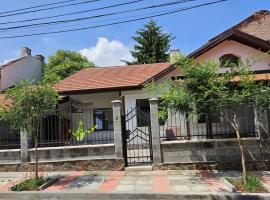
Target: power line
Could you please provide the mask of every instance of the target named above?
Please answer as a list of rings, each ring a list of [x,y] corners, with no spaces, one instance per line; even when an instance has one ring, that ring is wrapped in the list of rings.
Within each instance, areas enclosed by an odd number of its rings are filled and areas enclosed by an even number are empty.
[[[52,3],[38,5],[29,7],[21,8],[22,9],[11,10],[3,12],[0,12],[0,14],[5,14],[15,12],[26,10],[27,10],[35,8],[44,7],[52,5],[56,5],[70,2],[75,1],[77,0],[66,0],[64,1],[63,1]]]
[[[21,29],[22,28],[38,26],[46,25],[46,26],[50,25],[54,25],[58,24],[75,22],[80,21],[87,20],[95,18],[105,17],[115,15],[132,12],[145,10],[169,6],[195,1],[198,1],[196,0],[179,0],[175,1],[161,4],[157,4],[145,7],[138,8],[127,10],[109,13],[91,16],[64,20],[55,21],[40,23],[25,25],[9,27],[0,28],[0,31],[7,30]],[[142,0],[135,0],[137,1],[129,2],[131,3],[129,4],[134,3],[141,1]]]
[[[109,6],[94,8],[95,9],[90,9],[76,12],[72,12],[58,15],[49,16],[45,17],[35,18],[28,19],[15,21],[4,22],[0,22],[0,25],[9,24],[25,22],[35,21],[40,20],[48,19],[60,17],[73,15],[78,14],[90,12],[95,11],[102,10],[110,8],[117,7],[125,5],[130,4],[130,2],[124,2],[126,3],[114,4]],[[143,0],[138,0],[138,2],[141,1],[145,1]],[[136,0],[135,2],[137,2]]]
[[[4,15],[0,15],[0,18],[8,17],[13,16],[26,14],[31,13],[42,11],[56,9],[60,8],[69,7],[71,6],[84,4],[89,3],[100,1],[102,0],[89,0],[87,1],[81,2],[68,4],[66,5],[56,6],[45,8],[38,9],[34,10],[21,12],[15,13]]]
[[[188,7],[174,10],[175,11],[165,12],[164,12],[160,14],[152,15],[144,17],[121,21],[104,24],[93,26],[85,27],[74,29],[70,29],[57,31],[45,32],[29,34],[20,35],[8,36],[0,37],[0,39],[5,39],[18,38],[27,37],[44,35],[71,32],[86,30],[91,29],[104,27],[111,26],[115,25],[128,23],[132,22],[139,21],[151,18],[158,17],[159,17],[172,14],[177,13],[184,11],[189,10],[196,8],[202,7],[223,2],[230,1],[228,0],[217,0],[219,1],[215,1]]]

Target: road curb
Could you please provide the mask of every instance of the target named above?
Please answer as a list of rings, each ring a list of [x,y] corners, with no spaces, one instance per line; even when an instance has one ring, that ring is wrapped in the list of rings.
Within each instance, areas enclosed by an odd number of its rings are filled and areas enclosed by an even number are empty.
[[[197,200],[255,200],[270,200],[270,194],[232,194],[226,193],[222,194],[212,193],[163,193],[118,193],[115,192],[111,193],[86,192],[61,192],[56,192],[0,192],[0,199],[11,200],[21,200],[25,199],[30,200],[75,200],[73,199],[80,200],[96,199],[103,200],[107,199],[114,200],[121,200],[134,199],[138,200],[139,199],[143,200],[152,199],[166,199]]]

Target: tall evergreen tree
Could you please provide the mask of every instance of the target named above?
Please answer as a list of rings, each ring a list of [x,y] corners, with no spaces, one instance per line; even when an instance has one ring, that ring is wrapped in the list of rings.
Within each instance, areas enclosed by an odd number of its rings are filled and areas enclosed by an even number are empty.
[[[140,29],[136,32],[136,36],[132,37],[136,42],[137,43],[134,47],[134,50],[130,52],[133,58],[134,58],[134,62],[130,62],[124,61],[128,64],[140,64],[157,63],[164,62],[168,61],[168,57],[169,57],[168,53],[167,53],[170,47],[170,42],[175,38],[172,35],[164,32],[162,27],[158,26],[155,21],[151,20],[150,22],[144,25],[144,28]]]

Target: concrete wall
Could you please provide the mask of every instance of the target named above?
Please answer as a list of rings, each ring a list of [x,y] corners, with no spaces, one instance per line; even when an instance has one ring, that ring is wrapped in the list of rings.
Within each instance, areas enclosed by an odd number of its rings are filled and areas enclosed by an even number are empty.
[[[84,160],[105,159],[111,159],[115,158],[115,148],[114,144],[106,144],[102,145],[86,145],[76,146],[58,147],[38,148],[39,160],[40,161],[55,161],[53,162],[60,161]],[[29,149],[28,152],[29,152],[30,162],[34,162],[35,154],[35,149]]]
[[[226,163],[230,163],[235,162],[239,163],[240,159],[240,154],[238,144],[236,139],[213,139],[215,140],[195,141],[174,141],[162,142],[161,146],[162,152],[162,159],[164,163],[194,163],[205,162],[212,163],[210,162]],[[261,155],[259,145],[259,140],[252,138],[246,138],[242,139],[245,147],[246,153],[246,157],[247,161],[251,161],[269,160],[270,156],[270,153],[268,149],[264,149],[266,153]],[[269,145],[270,141],[266,143]]]
[[[39,80],[42,78],[43,70],[43,63],[39,60],[29,55],[29,56],[11,64],[1,69],[1,86],[0,91],[5,89],[16,85],[22,80]]]
[[[19,163],[21,162],[21,150],[19,149],[9,149],[7,150],[0,150],[0,164]]]

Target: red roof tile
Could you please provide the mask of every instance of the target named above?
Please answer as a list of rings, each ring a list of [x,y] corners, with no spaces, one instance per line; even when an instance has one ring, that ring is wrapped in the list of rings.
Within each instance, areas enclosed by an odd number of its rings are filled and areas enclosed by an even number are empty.
[[[153,64],[132,65],[126,66],[100,67],[90,68],[84,69],[66,78],[59,83],[55,86],[56,90],[63,93],[67,92],[86,91],[93,90],[112,89],[127,88],[143,86],[144,83],[167,71],[171,69],[171,63],[155,63]]]

